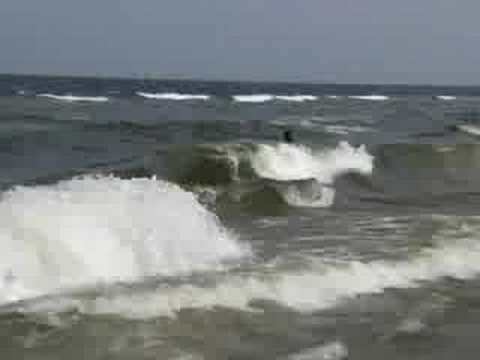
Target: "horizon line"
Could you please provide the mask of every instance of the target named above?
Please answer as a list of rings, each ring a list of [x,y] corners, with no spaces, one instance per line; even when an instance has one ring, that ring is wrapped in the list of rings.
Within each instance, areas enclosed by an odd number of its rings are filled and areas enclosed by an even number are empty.
[[[300,85],[327,86],[392,86],[415,87],[454,87],[471,88],[480,87],[480,84],[476,85],[449,84],[409,83],[399,83],[395,82],[381,83],[371,83],[339,82],[316,80],[318,81],[294,80],[254,80],[227,78],[221,79],[211,79],[199,77],[187,76],[160,76],[158,77],[145,75],[143,78],[134,74],[130,75],[104,75],[94,74],[90,75],[84,74],[42,73],[28,73],[24,72],[12,73],[6,73],[0,72],[0,77],[34,77],[57,78],[92,79],[130,81],[166,81],[220,83],[270,84]]]

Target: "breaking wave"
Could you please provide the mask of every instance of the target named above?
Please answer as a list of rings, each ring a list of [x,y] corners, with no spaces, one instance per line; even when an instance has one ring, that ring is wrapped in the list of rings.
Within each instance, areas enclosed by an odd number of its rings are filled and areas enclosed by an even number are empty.
[[[121,281],[135,281],[149,276],[183,274],[198,270],[218,269],[226,259],[237,259],[247,254],[248,249],[236,241],[220,223],[216,216],[200,205],[193,194],[169,183],[150,178],[127,180],[111,177],[85,177],[61,182],[52,186],[18,187],[3,194],[0,203],[0,302],[8,302],[100,283],[109,283]]]
[[[140,92],[136,92],[137,95],[147,99],[160,100],[176,100],[180,101],[185,100],[201,100],[206,101],[210,99],[210,95],[200,94],[191,94],[169,93],[154,93]]]
[[[358,95],[348,96],[349,99],[361,100],[376,101],[386,101],[390,99],[390,97],[389,96],[381,95],[377,95],[374,94],[370,95]]]
[[[336,148],[318,151],[314,151],[307,147],[299,145],[284,144],[272,145],[259,145],[258,149],[252,156],[252,165],[255,171],[260,177],[282,181],[306,179],[314,178],[323,183],[331,183],[336,176],[349,172],[356,172],[369,175],[373,169],[373,158],[366,150],[363,145],[357,148],[353,147],[346,142],[340,142]]]
[[[368,153],[363,145],[356,148],[345,142],[340,142],[336,148],[326,148],[316,151],[306,146],[280,143],[265,144],[247,143],[208,144],[186,149],[181,152],[172,152],[170,164],[172,180],[183,184],[216,186],[233,184],[237,194],[242,194],[241,198],[256,202],[261,201],[272,204],[278,203],[275,198],[292,206],[311,207],[329,206],[333,203],[335,191],[332,186],[335,179],[339,176],[351,172],[369,176],[373,169],[373,156]]]
[[[277,101],[297,102],[314,101],[318,99],[318,96],[308,95],[283,95],[261,94],[254,94],[250,95],[234,95],[233,98],[235,102],[244,103],[261,103],[265,102],[279,100]]]
[[[465,124],[461,124],[459,125],[455,125],[455,129],[458,131],[463,132],[467,134],[476,136],[480,136],[480,127],[473,125]]]
[[[234,95],[233,98],[235,102],[260,103],[261,103],[274,100],[274,95],[264,94],[256,94],[254,95]]]
[[[404,260],[397,261],[377,260],[372,261],[344,260],[330,261],[321,258],[311,259],[309,269],[296,271],[271,269],[265,272],[259,269],[255,273],[243,274],[227,274],[213,284],[200,286],[193,283],[183,284],[176,286],[161,286],[160,288],[116,294],[116,296],[99,296],[93,299],[83,299],[65,298],[60,301],[49,300],[32,305],[31,311],[44,311],[44,309],[73,306],[82,312],[98,314],[116,314],[127,317],[142,318],[156,317],[161,315],[174,316],[177,311],[186,308],[211,308],[217,306],[223,306],[245,310],[255,310],[259,300],[270,301],[303,312],[315,311],[337,306],[343,301],[360,295],[381,293],[390,288],[402,289],[422,286],[423,282],[434,282],[446,277],[458,279],[472,279],[480,273],[480,242],[472,237],[460,239],[445,239],[438,241],[432,248],[426,248]]]
[[[308,349],[292,355],[287,358],[290,360],[340,360],[347,359],[349,354],[347,346],[343,342],[339,341],[335,341],[314,348]]]
[[[455,100],[458,98],[455,96],[443,95],[439,95],[434,97],[439,100],[449,101],[451,100]]]
[[[110,100],[108,97],[102,96],[84,96],[64,95],[60,95],[45,93],[47,94],[38,94],[37,97],[40,97],[47,98],[60,101],[71,102],[107,102]]]
[[[294,102],[298,102],[313,101],[317,100],[319,98],[317,96],[309,95],[276,95],[275,98],[277,100]]]

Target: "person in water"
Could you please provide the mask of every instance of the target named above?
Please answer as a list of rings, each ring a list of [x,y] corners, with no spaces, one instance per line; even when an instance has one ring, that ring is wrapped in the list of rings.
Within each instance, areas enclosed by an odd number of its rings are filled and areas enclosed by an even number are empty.
[[[293,135],[292,131],[290,130],[285,130],[283,133],[283,139],[285,143],[292,143],[294,142]]]

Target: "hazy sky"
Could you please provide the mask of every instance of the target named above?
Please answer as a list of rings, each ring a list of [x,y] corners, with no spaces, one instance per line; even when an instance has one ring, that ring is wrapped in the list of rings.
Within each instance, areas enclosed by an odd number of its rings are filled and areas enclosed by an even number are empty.
[[[195,0],[2,0],[0,6],[0,73],[36,73],[115,76],[187,77],[220,79],[318,81],[358,83],[480,84],[480,0]]]

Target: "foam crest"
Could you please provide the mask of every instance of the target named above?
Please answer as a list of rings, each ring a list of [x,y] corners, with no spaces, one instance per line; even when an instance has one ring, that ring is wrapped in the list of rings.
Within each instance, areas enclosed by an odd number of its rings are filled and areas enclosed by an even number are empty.
[[[171,100],[175,101],[190,100],[201,100],[206,101],[210,99],[210,95],[200,94],[191,94],[169,93],[154,93],[140,92],[136,92],[137,95],[147,99],[160,100]]]
[[[336,306],[342,301],[363,294],[373,294],[382,292],[389,288],[408,288],[421,286],[422,282],[438,280],[445,277],[451,277],[459,279],[470,279],[480,273],[480,242],[465,239],[454,244],[442,243],[433,248],[425,250],[409,259],[402,261],[375,261],[367,262],[353,261],[328,264],[319,260],[308,271],[286,272],[267,275],[230,276],[212,287],[201,287],[193,285],[184,285],[174,288],[168,287],[142,292],[97,298],[89,301],[80,301],[72,299],[66,302],[48,302],[37,304],[30,310],[41,311],[47,309],[70,306],[74,306],[82,312],[97,314],[119,314],[123,316],[135,318],[147,318],[163,315],[174,316],[176,312],[184,308],[210,308],[216,306],[222,306],[250,311],[253,300],[261,299],[275,302],[303,312],[316,311]]]
[[[373,156],[368,153],[363,145],[355,149],[346,142],[340,142],[336,148],[315,152],[305,146],[288,144],[269,145],[265,144],[259,145],[258,149],[252,156],[252,165],[257,174],[261,177],[283,181],[306,179],[316,179],[323,183],[331,183],[334,179],[337,176],[349,171],[365,174],[370,174],[373,169]]]
[[[335,191],[333,188],[319,184],[315,182],[313,186],[310,186],[305,189],[303,186],[289,185],[284,189],[280,189],[280,192],[285,201],[290,205],[296,207],[329,207],[334,203]]]
[[[461,125],[457,125],[456,128],[457,130],[468,134],[476,136],[480,136],[480,127],[473,125],[463,124],[459,124]]]
[[[302,352],[289,356],[288,360],[340,360],[348,358],[348,349],[344,343],[340,341],[335,341],[317,347],[302,351]]]
[[[217,269],[223,260],[242,257],[249,250],[237,242],[220,224],[217,217],[199,204],[194,195],[166,182],[146,178],[127,180],[111,177],[88,177],[61,182],[53,186],[18,187],[3,194],[0,203],[0,302],[13,301],[28,297],[94,284],[136,280],[147,276],[180,274],[198,270]]]
[[[297,102],[314,101],[318,99],[318,97],[317,96],[309,95],[276,95],[275,98],[277,100],[293,102]]]
[[[38,94],[37,97],[40,97],[47,98],[60,101],[71,102],[108,102],[110,98],[103,96],[98,96],[94,97],[84,96],[64,95],[60,95],[45,93],[47,94]]]
[[[254,94],[250,95],[234,95],[233,98],[235,102],[254,103],[260,103],[277,100],[279,101],[294,102],[300,102],[298,103],[309,101],[314,101],[318,99],[318,97],[313,95],[283,95],[261,94]]]
[[[361,133],[375,131],[371,128],[362,126],[354,126],[334,125],[325,125],[325,130],[327,133],[331,133],[341,135],[347,135],[351,133]]]
[[[439,95],[435,97],[436,99],[441,100],[448,101],[455,100],[458,98],[454,96],[444,95]]]
[[[255,94],[253,95],[234,95],[233,98],[235,102],[256,103],[261,103],[274,100],[274,96],[269,94]]]
[[[376,101],[386,101],[390,99],[390,97],[383,95],[379,95],[373,94],[371,95],[360,95],[348,96],[349,99],[361,100]]]

